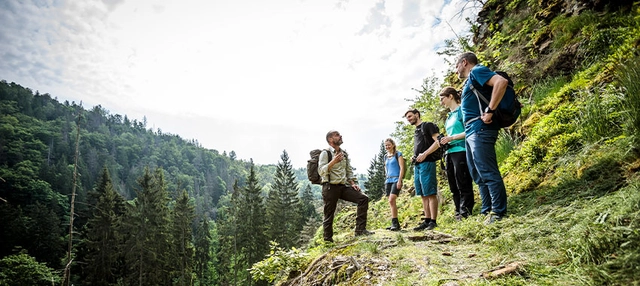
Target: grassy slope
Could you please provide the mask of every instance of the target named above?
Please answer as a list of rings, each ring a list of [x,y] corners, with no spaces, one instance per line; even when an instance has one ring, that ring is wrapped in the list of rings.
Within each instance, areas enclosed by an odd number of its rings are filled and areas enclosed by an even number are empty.
[[[611,1],[625,4],[618,7],[604,5],[567,13],[578,1],[488,1],[478,21],[486,24],[476,27],[477,53],[483,62],[494,68],[506,70],[513,75],[526,105],[521,122],[502,137],[500,144],[515,147],[500,164],[509,192],[509,217],[494,225],[484,226],[483,217],[476,215],[463,222],[454,222],[449,192],[441,181],[443,199],[438,231],[461,239],[444,242],[430,233],[407,231],[397,233],[383,230],[389,223],[388,206],[385,201],[373,202],[370,207],[369,225],[377,234],[366,238],[353,238],[354,207],[346,206],[336,218],[336,245],[323,245],[318,234],[308,250],[311,259],[320,257],[322,262],[314,265],[318,270],[310,271],[306,281],[320,281],[320,274],[331,276],[334,285],[442,285],[446,283],[465,285],[639,285],[637,277],[640,270],[640,177],[637,173],[640,163],[638,132],[640,128],[640,81],[637,49],[640,42],[640,6],[629,1]],[[421,211],[420,199],[407,195],[406,189],[399,199],[400,221],[409,229],[419,222]],[[515,262],[520,264],[518,272],[496,278],[482,278],[481,273]],[[366,266],[353,273],[339,266],[332,272],[330,264],[352,256],[357,263]]]

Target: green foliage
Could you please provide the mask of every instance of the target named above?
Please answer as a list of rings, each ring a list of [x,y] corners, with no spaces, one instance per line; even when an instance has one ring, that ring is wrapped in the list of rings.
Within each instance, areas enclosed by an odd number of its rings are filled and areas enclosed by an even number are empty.
[[[299,190],[295,175],[287,152],[284,150],[277,165],[274,177],[274,183],[268,195],[266,202],[267,206],[266,211],[268,228],[267,226],[267,232],[269,239],[276,242],[286,248],[292,247],[298,243],[301,231],[308,218],[303,216],[303,211],[301,202],[298,196]]]
[[[639,59],[640,61],[640,56],[637,56],[626,62],[627,64],[621,67],[621,72],[619,75],[619,82],[624,91],[623,91],[620,105],[626,108],[619,110],[624,120],[623,125],[625,135],[633,137],[634,147],[640,147],[640,126],[640,67],[636,64]]]
[[[368,180],[364,183],[365,191],[371,202],[380,199],[385,193],[385,183],[386,177],[385,168],[386,152],[383,141],[380,146],[379,152],[371,161],[370,166],[368,170]]]
[[[302,272],[309,262],[309,255],[294,247],[288,250],[282,249],[277,242],[271,241],[270,244],[270,251],[265,259],[254,264],[250,271],[254,280],[258,281],[262,280],[270,282],[275,282],[284,280],[298,275]]]
[[[43,263],[38,262],[32,257],[26,254],[13,254],[0,259],[0,286],[24,285],[45,286],[54,285],[60,282],[60,277],[56,274],[54,270],[48,267]]]

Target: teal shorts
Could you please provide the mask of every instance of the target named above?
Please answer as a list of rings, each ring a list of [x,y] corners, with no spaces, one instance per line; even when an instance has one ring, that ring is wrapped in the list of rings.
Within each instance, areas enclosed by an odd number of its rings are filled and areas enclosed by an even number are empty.
[[[425,196],[437,195],[437,187],[436,166],[435,162],[424,161],[415,165],[414,170],[414,182],[416,195]]]

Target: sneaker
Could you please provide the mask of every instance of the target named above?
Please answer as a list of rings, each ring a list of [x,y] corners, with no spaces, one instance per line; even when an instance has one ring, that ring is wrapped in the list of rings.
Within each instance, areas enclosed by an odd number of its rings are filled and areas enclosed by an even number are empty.
[[[430,222],[429,222],[426,228],[426,230],[432,230],[437,227],[437,223],[436,223],[432,221]]]
[[[413,229],[414,231],[418,231],[423,230],[427,228],[429,223],[426,220],[424,221],[418,226]]]
[[[365,229],[365,230],[360,231],[356,231],[355,234],[355,236],[365,236],[372,235],[375,233],[371,231],[369,231]]]
[[[492,213],[489,214],[487,218],[484,222],[485,225],[493,224],[494,223],[501,220],[502,218],[503,217],[497,214],[492,212]]]

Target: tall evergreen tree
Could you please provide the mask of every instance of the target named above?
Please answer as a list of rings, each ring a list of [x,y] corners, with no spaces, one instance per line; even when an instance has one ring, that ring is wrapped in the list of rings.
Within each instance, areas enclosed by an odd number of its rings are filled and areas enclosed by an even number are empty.
[[[386,180],[385,167],[386,151],[384,147],[384,142],[382,142],[380,146],[380,150],[378,154],[371,160],[371,164],[368,170],[368,180],[364,184],[365,189],[366,187],[366,192],[372,202],[381,198],[385,192],[384,186],[385,178]]]
[[[237,285],[238,276],[238,272],[243,270],[238,263],[239,257],[241,256],[238,245],[239,234],[238,229],[238,212],[241,199],[242,201],[241,189],[238,185],[238,181],[235,181],[232,189],[232,193],[222,196],[219,202],[218,210],[218,222],[219,230],[218,234],[219,248],[214,249],[215,256],[218,258],[215,264],[215,268],[219,274],[220,284],[225,285]]]
[[[308,221],[312,217],[319,218],[319,215],[316,209],[316,203],[318,200],[313,196],[311,185],[307,184],[303,191],[301,195],[302,213],[302,221],[304,222]]]
[[[239,201],[238,214],[238,248],[241,252],[240,261],[239,261],[245,270],[250,268],[253,264],[263,259],[268,250],[269,244],[266,234],[266,212],[264,204],[264,199],[261,194],[262,190],[257,179],[253,162],[251,161],[249,174],[246,187],[241,189],[241,195],[242,199]],[[247,279],[242,282],[246,285],[252,285],[253,281],[248,271],[245,271]]]
[[[172,233],[173,231],[174,252],[176,256],[174,261],[170,263],[176,265],[175,274],[176,279],[173,283],[181,286],[192,285],[192,277],[194,251],[192,229],[192,225],[195,215],[194,211],[195,207],[187,194],[186,190],[183,190],[181,195],[176,202],[173,211],[173,224]]]
[[[296,178],[286,149],[281,156],[281,161],[278,162],[274,179],[274,183],[267,199],[267,215],[268,229],[267,231],[269,239],[278,242],[281,247],[288,248],[295,245],[298,241],[299,235],[302,228],[301,219],[303,210],[298,195],[299,191]]]
[[[129,205],[128,214],[125,225],[128,236],[125,243],[126,259],[128,269],[126,280],[126,285],[171,285],[169,274],[170,270],[169,263],[174,263],[167,260],[171,247],[171,237],[169,232],[170,220],[170,213],[168,207],[169,200],[162,171],[159,167],[153,174],[146,167],[144,173],[138,181],[141,189],[136,191],[137,197],[133,205]]]
[[[120,246],[122,242],[122,238],[120,234],[120,228],[124,206],[124,200],[113,188],[108,170],[104,167],[101,178],[95,190],[90,196],[96,199],[91,199],[95,204],[91,215],[84,229],[85,238],[80,248],[84,250],[79,253],[80,257],[84,256],[83,271],[83,282],[89,285],[116,285],[117,281],[123,274],[122,264],[123,258],[122,250]]]
[[[212,238],[210,223],[207,215],[203,215],[197,227],[194,238],[195,255],[194,256],[194,271],[199,285],[213,285],[212,274],[210,270],[210,264],[215,264],[211,262],[213,258],[212,253]]]

